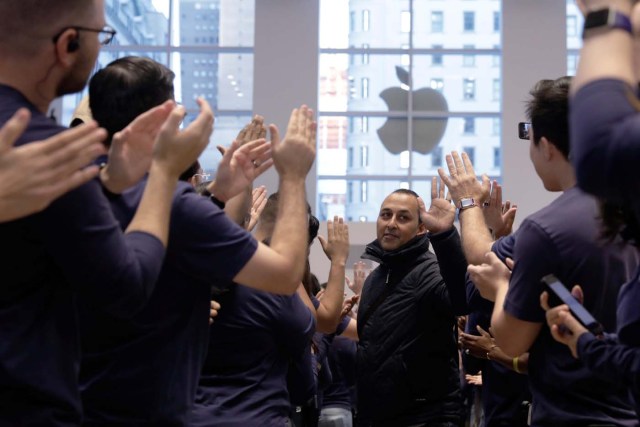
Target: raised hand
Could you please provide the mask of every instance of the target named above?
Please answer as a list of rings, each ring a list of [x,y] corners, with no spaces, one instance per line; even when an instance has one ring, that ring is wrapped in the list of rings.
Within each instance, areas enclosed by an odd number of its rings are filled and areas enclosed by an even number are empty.
[[[152,161],[152,155],[155,143],[162,126],[175,108],[175,103],[170,100],[158,106],[153,108],[139,116],[124,129],[113,136],[109,152],[109,160],[105,168],[101,172],[101,179],[104,186],[113,193],[118,194],[135,184],[148,172]],[[180,121],[184,115],[183,112]]]
[[[361,294],[366,278],[371,271],[369,267],[366,262],[362,261],[358,261],[354,263],[353,268],[354,277],[352,281],[345,277],[347,286],[349,287],[354,294],[359,295]]]
[[[490,187],[490,183],[489,178],[485,175],[482,176],[482,182],[478,181],[472,164],[467,154],[463,152],[461,157],[455,150],[450,155],[446,155],[446,161],[449,172],[448,176],[441,167],[438,169],[438,173],[449,190],[450,194],[455,206],[459,206],[460,200],[464,198],[472,198],[478,206],[489,197]]]
[[[264,172],[272,166],[273,162],[271,159],[271,145],[264,139],[259,139],[244,143],[241,147],[239,141],[235,140],[228,149],[224,150],[224,154],[222,159],[219,164],[215,180],[208,186],[208,190],[220,200],[224,202],[241,193],[243,190],[252,185],[253,181]]]
[[[235,140],[238,141],[240,146],[252,141],[266,138],[267,129],[264,124],[264,118],[259,115],[255,115],[252,119],[250,123],[248,124],[241,130]]]
[[[479,291],[482,297],[491,301],[495,301],[496,294],[499,288],[508,285],[511,274],[511,269],[514,263],[509,259],[507,259],[508,265],[505,265],[493,252],[489,252],[485,255],[486,263],[479,265],[469,265],[468,270],[471,279]]]
[[[280,178],[304,179],[309,171],[315,158],[316,150],[316,131],[317,125],[313,118],[313,112],[305,104],[299,108],[292,111],[289,122],[285,138],[281,141],[278,129],[275,125],[269,125],[271,136],[274,163]]]
[[[183,172],[197,159],[208,144],[213,130],[214,116],[209,104],[203,98],[198,98],[197,102],[200,107],[200,112],[197,118],[185,129],[180,132],[179,127],[184,115],[184,107],[174,107],[158,134],[153,152],[153,163],[169,171],[172,176],[178,176]]]
[[[101,143],[107,133],[93,122],[62,132],[43,141],[35,142],[18,147],[13,146],[16,141],[26,128],[31,117],[28,110],[20,109],[0,130],[0,221],[10,221],[37,212],[45,208],[54,200],[63,194],[85,183],[96,176],[98,172],[98,166],[86,166],[94,159],[106,151]]]
[[[323,236],[318,235],[319,240],[326,255],[332,262],[345,263],[349,253],[349,237],[348,226],[341,217],[335,216],[333,221],[327,221],[327,236],[326,240]]]
[[[247,220],[245,226],[248,231],[252,231],[255,227],[261,214],[265,207],[267,202],[267,191],[265,186],[259,186],[261,187],[254,188],[252,192],[252,203],[251,207],[247,216]]]
[[[495,179],[492,184],[490,197],[483,205],[483,214],[486,223],[496,239],[507,235],[511,234],[514,221],[517,210],[517,205],[511,205],[511,201],[502,202],[502,187]]]
[[[451,202],[451,198],[450,193],[445,196],[445,186],[441,181],[438,189],[438,180],[433,176],[431,188],[431,204],[427,212],[423,198],[418,197],[418,203],[421,221],[424,223],[428,231],[432,233],[436,233],[448,230],[452,228],[454,223],[456,210],[455,206]]]

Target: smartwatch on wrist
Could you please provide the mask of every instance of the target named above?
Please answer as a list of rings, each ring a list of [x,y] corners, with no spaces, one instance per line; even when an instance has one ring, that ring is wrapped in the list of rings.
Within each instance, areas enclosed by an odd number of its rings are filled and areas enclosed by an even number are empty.
[[[472,198],[461,198],[458,205],[459,210],[462,211],[469,208],[477,206],[474,199]]]
[[[591,34],[603,32],[615,29],[621,29],[633,35],[633,30],[630,18],[626,15],[612,8],[605,8],[589,12],[585,18],[582,37],[584,39]]]
[[[201,191],[201,195],[209,198],[212,202],[213,203],[221,209],[225,209],[225,202],[222,201],[218,199],[211,193],[210,193],[206,188]]]

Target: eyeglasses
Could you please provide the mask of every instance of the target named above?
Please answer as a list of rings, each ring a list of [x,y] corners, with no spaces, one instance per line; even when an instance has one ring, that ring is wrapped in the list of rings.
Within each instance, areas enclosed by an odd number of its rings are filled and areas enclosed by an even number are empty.
[[[525,122],[522,122],[518,123],[518,134],[519,138],[525,140],[529,140],[530,131],[531,125],[531,123]]]
[[[73,29],[77,31],[87,31],[97,33],[99,34],[99,43],[104,46],[109,44],[113,39],[118,32],[108,25],[100,29],[96,29],[78,26],[69,26],[64,28],[57,34],[53,38],[53,42],[56,43],[60,37],[65,31],[69,29]]]

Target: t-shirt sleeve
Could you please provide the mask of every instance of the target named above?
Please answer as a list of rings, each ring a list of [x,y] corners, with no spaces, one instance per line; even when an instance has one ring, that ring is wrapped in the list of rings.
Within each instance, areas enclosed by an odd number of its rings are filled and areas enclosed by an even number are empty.
[[[640,191],[640,180],[628,178],[637,174],[637,166],[640,162],[640,146],[636,143],[640,138],[640,103],[633,89],[623,81],[611,79],[601,79],[589,83],[581,88],[570,100],[570,115],[572,158],[575,166],[578,185],[585,191],[600,197],[616,201],[625,201],[631,194],[634,198]],[[608,108],[598,108],[604,105]]]
[[[227,215],[207,198],[192,192],[185,192],[180,195],[174,205],[168,251],[173,255],[179,257],[182,265],[203,281],[231,281],[248,262],[256,252],[258,243],[251,234],[229,219]]]
[[[597,375],[603,375],[609,381],[617,382],[632,387],[636,394],[640,394],[640,348],[636,347],[630,347],[622,344],[617,341],[614,336],[604,340],[598,339],[590,333],[585,333],[578,339],[577,350],[579,357],[589,368],[593,372]]]
[[[520,320],[532,322],[545,322],[545,311],[540,307],[539,297],[543,290],[543,286],[540,281],[542,277],[557,270],[557,251],[546,232],[531,220],[525,220],[519,230],[514,249],[514,265],[504,306],[505,311]]]
[[[82,292],[89,292],[104,305],[104,309],[115,314],[132,315],[142,307],[152,292],[161,269],[165,253],[163,245],[155,236],[142,232],[124,234],[116,219],[97,179],[89,182],[57,199],[44,211],[31,217],[36,232],[66,279],[73,287]]]

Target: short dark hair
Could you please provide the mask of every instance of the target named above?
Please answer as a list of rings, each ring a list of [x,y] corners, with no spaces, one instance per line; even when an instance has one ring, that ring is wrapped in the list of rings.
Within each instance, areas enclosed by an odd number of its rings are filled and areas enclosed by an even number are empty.
[[[270,195],[260,216],[260,221],[266,224],[272,225],[275,224],[279,208],[279,193],[275,192]],[[307,202],[308,226],[309,245],[317,237],[319,229],[319,221],[316,217],[312,215],[310,206]]]
[[[532,124],[534,140],[534,144],[538,145],[542,137],[546,137],[568,160],[570,151],[569,116],[569,90],[571,81],[571,77],[566,76],[553,80],[546,79],[539,81],[530,92],[531,98],[526,104],[526,112]]]
[[[163,65],[151,59],[142,57],[129,56],[117,59],[96,73],[92,78],[89,85],[89,103],[93,118],[108,131],[107,143],[110,143],[111,139],[115,133],[123,129],[138,116],[150,109],[161,104],[174,97],[174,91],[173,82],[175,75],[172,71]]]

